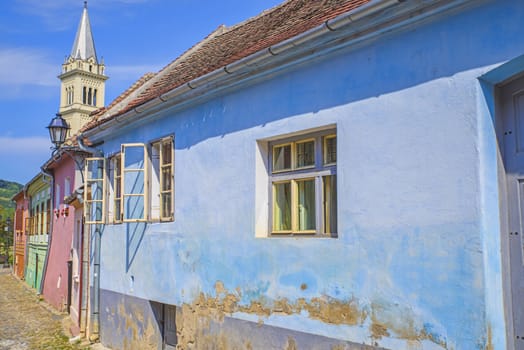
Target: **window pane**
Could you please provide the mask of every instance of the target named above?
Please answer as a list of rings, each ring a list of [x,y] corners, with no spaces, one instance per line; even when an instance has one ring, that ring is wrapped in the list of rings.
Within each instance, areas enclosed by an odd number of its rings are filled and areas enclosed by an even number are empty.
[[[87,215],[88,220],[93,222],[97,222],[102,220],[103,208],[103,203],[100,201],[95,201],[91,202],[86,202],[85,204],[85,208]]]
[[[125,209],[124,216],[124,220],[142,220],[144,217],[144,196],[128,196],[124,198],[124,205]]]
[[[274,198],[273,221],[273,231],[282,231],[291,230],[291,183],[289,182],[287,183],[282,183],[274,184]]]
[[[91,159],[86,161],[87,177],[89,179],[102,179],[103,177],[103,172],[104,168],[103,161],[102,159]]]
[[[162,191],[167,191],[171,189],[172,187],[172,177],[171,166],[167,166],[162,168]]]
[[[92,182],[88,184],[88,190],[90,195],[90,199],[93,200],[102,200],[103,198],[103,183],[100,181],[95,181],[97,182]]]
[[[115,179],[115,185],[114,183],[115,191],[115,199],[119,199],[121,196],[121,184],[120,177],[116,178]]]
[[[121,178],[122,174],[121,169],[121,155],[116,155],[113,160],[114,170],[114,204],[113,202],[114,210],[114,221],[119,223],[122,219],[121,196],[122,196],[121,185]]]
[[[291,168],[291,145],[275,146],[273,148],[273,171],[285,170]]]
[[[115,221],[120,221],[122,220],[121,215],[121,201],[120,199],[116,199],[114,203],[114,208],[115,212],[114,215]]]
[[[325,140],[325,148],[324,152],[325,156],[324,163],[327,164],[332,163],[336,163],[337,158],[336,145],[336,137],[326,137]]]
[[[309,141],[296,144],[297,168],[311,166],[315,166],[315,158],[314,156],[315,152],[314,141]]]
[[[170,141],[168,142],[166,142],[162,143],[162,165],[171,164],[172,156],[172,142]]]
[[[325,223],[324,233],[337,233],[337,194],[336,175],[331,176],[326,176],[323,178],[324,206],[324,225]]]
[[[126,146],[125,149],[125,160],[124,169],[144,169],[144,150],[143,146]]]
[[[124,175],[124,194],[144,194],[144,171],[126,171]]]
[[[316,226],[315,203],[315,179],[310,179],[312,180],[297,181],[298,197],[298,231],[315,230]]]
[[[164,218],[166,218],[171,217],[172,213],[172,204],[171,206],[172,200],[171,193],[169,192],[162,194],[162,212],[161,216]]]

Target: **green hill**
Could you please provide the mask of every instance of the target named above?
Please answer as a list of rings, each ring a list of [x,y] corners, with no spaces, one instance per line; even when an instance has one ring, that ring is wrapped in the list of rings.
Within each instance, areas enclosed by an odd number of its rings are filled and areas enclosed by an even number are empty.
[[[6,181],[4,180],[0,180],[0,214],[4,219],[8,216],[12,217],[15,208],[14,204],[11,200],[12,197],[21,190],[23,186],[15,182]]]

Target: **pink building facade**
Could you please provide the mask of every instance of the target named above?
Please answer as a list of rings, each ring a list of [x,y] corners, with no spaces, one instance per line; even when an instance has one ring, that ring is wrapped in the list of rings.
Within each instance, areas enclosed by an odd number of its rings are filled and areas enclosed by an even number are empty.
[[[45,167],[53,176],[53,199],[52,224],[47,263],[43,292],[44,299],[59,310],[70,313],[72,319],[77,327],[73,331],[78,330],[80,314],[81,292],[81,279],[82,221],[81,209],[77,214],[74,205],[70,204],[76,186],[82,182],[79,160],[73,160],[71,153],[60,152],[57,156],[48,161]]]

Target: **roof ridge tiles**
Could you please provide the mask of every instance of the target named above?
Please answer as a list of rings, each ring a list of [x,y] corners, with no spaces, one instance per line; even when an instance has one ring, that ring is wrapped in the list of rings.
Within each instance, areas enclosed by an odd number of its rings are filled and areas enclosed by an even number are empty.
[[[135,95],[131,100],[129,95],[123,94],[116,99],[128,100],[125,107],[115,111],[115,105],[111,104],[100,116],[97,121],[88,124],[86,130],[92,128],[147,102],[156,98],[194,79],[216,70],[309,30],[339,15],[364,5],[373,0],[288,0],[276,6],[231,27],[220,26],[199,42],[194,45],[164,67],[149,80],[138,88]]]

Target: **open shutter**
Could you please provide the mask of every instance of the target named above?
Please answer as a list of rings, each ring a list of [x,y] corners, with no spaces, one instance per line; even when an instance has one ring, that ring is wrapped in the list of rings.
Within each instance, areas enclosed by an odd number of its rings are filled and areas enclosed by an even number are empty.
[[[105,189],[105,158],[87,158],[85,167],[86,179],[86,187],[84,191],[84,197],[85,209],[84,211],[85,223],[90,224],[100,224],[105,222],[105,203],[104,199]]]
[[[148,186],[147,161],[148,161],[146,144],[136,143],[134,144],[123,144],[121,149],[122,163],[122,218],[123,222],[140,222],[147,221],[147,206]]]

